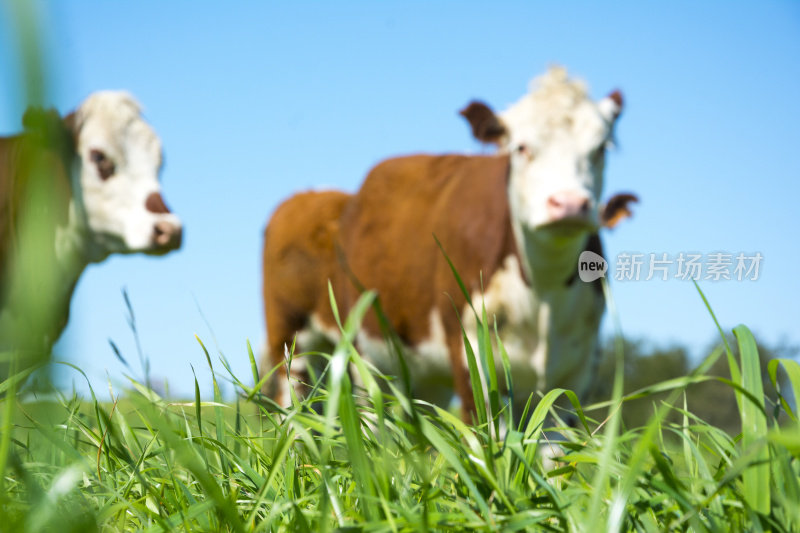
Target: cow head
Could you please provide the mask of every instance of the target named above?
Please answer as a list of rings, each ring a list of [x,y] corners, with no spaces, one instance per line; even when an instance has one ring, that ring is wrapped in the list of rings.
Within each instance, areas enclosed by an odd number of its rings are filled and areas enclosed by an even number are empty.
[[[564,264],[574,263],[589,234],[599,228],[602,222],[600,205],[606,149],[612,141],[614,125],[622,109],[622,95],[617,90],[598,102],[590,100],[583,83],[569,79],[564,68],[555,67],[533,82],[531,92],[498,116],[484,103],[473,102],[461,112],[471,123],[474,135],[481,141],[495,143],[509,158],[509,203],[517,240],[529,260],[528,268],[535,269],[537,260],[544,258],[547,267],[560,269],[553,260],[553,250],[565,252],[559,255],[570,258]]]
[[[104,91],[92,94],[66,121],[74,133],[79,169],[76,178],[80,182],[73,185],[76,215],[90,239],[88,253],[92,261],[101,260],[110,253],[144,252],[150,254],[161,254],[180,247],[183,229],[180,220],[167,207],[162,199],[158,177],[163,162],[161,143],[154,131],[142,118],[139,104],[126,92]]]

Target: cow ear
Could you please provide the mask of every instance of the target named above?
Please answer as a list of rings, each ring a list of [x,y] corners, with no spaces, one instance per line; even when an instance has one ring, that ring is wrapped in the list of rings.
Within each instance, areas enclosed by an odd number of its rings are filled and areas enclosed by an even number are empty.
[[[491,143],[499,145],[508,132],[506,127],[487,104],[479,101],[472,101],[464,108],[458,112],[471,124],[473,136],[478,140],[485,143]]]
[[[636,195],[628,193],[622,193],[613,195],[602,208],[601,215],[602,226],[609,228],[613,228],[623,220],[628,217],[632,217],[632,212],[629,206],[630,203],[638,203],[639,199]]]
[[[614,90],[605,98],[598,102],[598,107],[602,115],[610,122],[615,122],[622,112],[624,104],[624,98],[620,90]]]
[[[71,133],[73,137],[77,137],[79,128],[78,120],[74,111],[67,115],[63,118],[63,122],[65,129]]]

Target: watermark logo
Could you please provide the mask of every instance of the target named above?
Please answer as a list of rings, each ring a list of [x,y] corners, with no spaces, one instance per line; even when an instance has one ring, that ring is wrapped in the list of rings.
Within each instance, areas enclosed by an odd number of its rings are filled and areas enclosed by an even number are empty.
[[[578,264],[578,274],[582,282],[592,282],[604,276],[608,269],[608,263],[602,256],[590,251],[585,251],[580,254]]]

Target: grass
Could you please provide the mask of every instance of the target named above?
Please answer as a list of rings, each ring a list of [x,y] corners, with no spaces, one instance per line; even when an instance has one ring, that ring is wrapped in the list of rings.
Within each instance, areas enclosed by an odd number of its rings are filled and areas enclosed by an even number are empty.
[[[738,362],[727,347],[712,354],[694,373],[623,397],[620,372],[609,402],[583,407],[570,391],[552,390],[530,405],[526,423],[515,428],[504,398],[497,394],[499,380],[511,377],[486,374],[488,383],[481,382],[476,367],[504,354],[500,343],[494,355],[484,310],[471,366],[477,405],[486,405],[486,413],[476,425],[467,425],[450,412],[409,399],[400,383],[376,375],[351,342],[375,296],[367,292],[340,329],[343,334],[312,396],[281,410],[259,395],[253,355],[248,351],[255,375],[243,381],[232,374],[222,359],[223,373],[239,393],[236,403],[223,403],[215,380],[213,398],[202,398],[197,385],[194,401],[170,402],[135,380],[109,403],[56,392],[40,399],[16,393],[13,379],[4,384],[0,472],[0,531],[446,531],[450,530],[643,531],[796,531],[800,525],[800,423],[792,406],[800,406],[800,365],[790,360],[774,360],[768,368],[774,385],[778,366],[785,368],[793,390],[781,390],[778,405],[765,405],[755,342],[745,326],[734,329],[740,356]],[[738,393],[742,432],[733,437],[685,410],[685,387],[711,378],[703,373],[725,351],[730,357],[732,380],[725,380]],[[669,391],[668,399],[654,406],[654,415],[644,427],[623,428],[620,415],[628,400]],[[578,408],[578,428],[565,427],[551,406],[563,394]],[[548,443],[544,425],[555,425],[563,440]],[[364,389],[353,387],[347,367],[360,374]],[[776,421],[782,411],[792,420],[782,428]],[[605,420],[593,420],[594,412],[610,413]],[[563,451],[560,457],[541,452],[552,448]],[[670,413],[679,413],[679,423],[666,421]],[[200,342],[210,367],[213,360]]]

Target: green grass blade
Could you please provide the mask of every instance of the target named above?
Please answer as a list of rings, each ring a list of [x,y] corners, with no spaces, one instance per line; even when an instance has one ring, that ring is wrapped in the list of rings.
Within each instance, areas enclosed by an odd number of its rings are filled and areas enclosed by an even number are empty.
[[[605,426],[604,435],[605,440],[599,466],[593,477],[592,485],[594,489],[585,526],[594,527],[601,523],[601,510],[604,506],[604,500],[609,490],[609,483],[621,419],[621,415],[618,408],[613,408]],[[621,329],[607,280],[602,278],[602,285],[607,307],[615,325],[615,368],[611,399],[612,405],[621,405],[623,393],[624,375],[624,356]],[[613,514],[618,509],[612,509],[608,522],[608,531],[617,531],[619,527]]]
[[[361,495],[359,499],[363,513],[369,522],[378,519],[374,504],[376,494],[372,481],[371,468],[365,450],[360,420],[353,397],[349,378],[344,374],[342,382],[342,393],[339,412],[342,428],[347,446],[347,452],[351,467]]]
[[[761,403],[757,404],[751,401],[744,401],[740,411],[742,424],[742,445],[744,452],[755,446],[760,446],[760,450],[754,458],[754,464],[743,472],[744,497],[747,503],[756,511],[763,514],[768,514],[770,510],[770,487],[769,448],[762,443],[767,433],[767,422],[763,405],[764,394],[761,375],[760,360],[755,340],[747,327],[741,325],[733,329],[739,345],[742,373],[742,387],[753,395]]]
[[[16,396],[16,358],[12,358],[10,368],[10,377],[2,384],[6,387],[6,396],[1,399],[4,403],[3,407],[2,434],[0,434],[0,494],[5,493],[5,475],[9,457],[13,426],[13,416],[17,399]]]
[[[485,400],[482,381],[476,358],[474,352],[463,325],[461,325],[462,335],[468,366],[470,382],[475,406],[478,426],[484,427],[487,423],[487,416]]]
[[[741,373],[739,368],[724,332],[718,321],[714,312],[705,296],[696,281],[693,281],[695,287],[704,303],[706,308],[711,316],[725,347],[726,354],[728,359],[731,376],[731,380],[737,383],[741,383]],[[737,393],[736,396],[740,410],[742,407],[742,397]]]
[[[790,359],[778,358],[770,361],[768,365],[768,371],[772,385],[776,388],[780,396],[780,400],[787,414],[800,426],[800,417],[797,410],[800,408],[800,364],[796,361]],[[780,390],[780,386],[777,377],[777,369],[779,364],[783,367],[792,388],[793,395],[794,411],[786,400],[784,392]]]
[[[249,339],[246,342],[246,346],[252,375],[254,384],[258,384],[260,380],[259,379],[259,373],[257,363]]]
[[[491,515],[488,504],[475,484],[473,478],[464,468],[459,458],[459,454],[457,450],[453,449],[435,428],[428,422],[424,420],[421,423],[421,429],[426,438],[437,451],[445,457],[445,459],[450,465],[459,475],[462,482],[467,486],[470,495],[474,500],[484,517]]]
[[[487,381],[487,389],[488,393],[490,414],[495,437],[499,439],[499,432],[500,394],[496,370],[494,353],[488,326],[488,319],[484,301],[482,301],[481,310],[482,314],[481,319],[478,325],[479,343],[479,350]],[[493,455],[493,450],[489,447],[490,456]]]
[[[467,303],[471,308],[476,317],[479,316],[473,305],[471,300],[471,296],[452,262],[438,239],[435,235],[433,237],[436,243],[450,268],[462,294],[466,300]]]
[[[503,343],[499,335],[496,320],[494,326],[494,333],[501,359],[508,399],[507,409],[508,409],[506,420],[507,420],[507,427],[512,428],[514,424],[514,391],[510,359]]]

